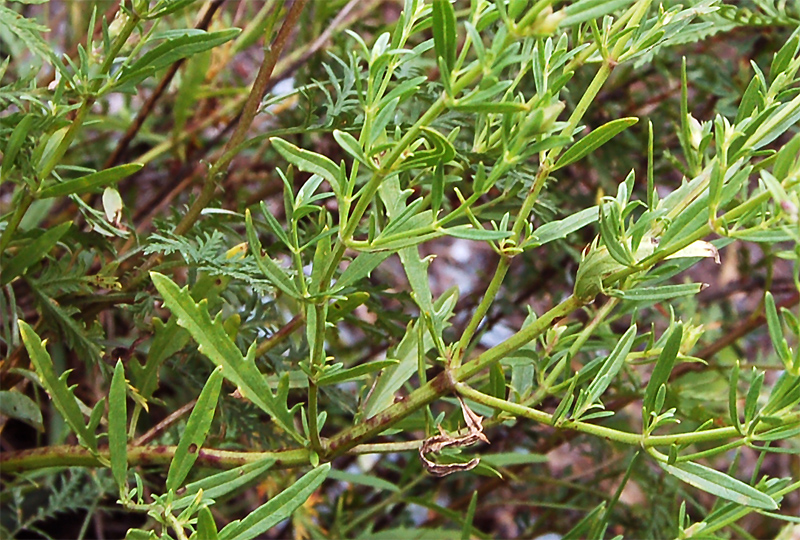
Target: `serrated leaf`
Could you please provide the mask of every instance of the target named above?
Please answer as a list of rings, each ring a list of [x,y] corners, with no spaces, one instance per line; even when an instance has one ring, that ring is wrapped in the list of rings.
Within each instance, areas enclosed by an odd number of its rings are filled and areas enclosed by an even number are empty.
[[[552,171],[554,171],[573,163],[584,157],[607,142],[616,135],[638,122],[638,118],[631,117],[613,120],[594,130],[571,146],[557,161]]]
[[[45,257],[70,228],[73,222],[66,222],[49,229],[42,234],[37,238],[18,252],[8,263],[4,265],[0,271],[0,287],[9,283],[16,277],[23,274],[27,269]]]
[[[740,481],[725,474],[693,462],[680,462],[673,465],[658,462],[662,469],[686,483],[711,494],[742,505],[768,510],[776,510],[778,506],[774,499],[768,495]]]
[[[40,199],[70,195],[79,195],[90,192],[98,188],[110,186],[131,175],[137,172],[143,168],[143,164],[131,163],[96,172],[82,177],[51,185],[44,188],[39,191],[36,196]]]
[[[166,485],[168,490],[177,490],[183,482],[198,456],[199,450],[205,441],[214,416],[223,378],[221,367],[217,367],[212,372],[202,390],[187,422],[186,428],[179,441],[169,467]]]
[[[122,494],[125,490],[127,479],[128,466],[127,455],[127,395],[123,361],[118,360],[113,373],[108,399],[108,429],[109,451],[112,473]]]
[[[188,288],[181,289],[167,277],[156,272],[150,272],[151,279],[163,298],[165,304],[178,319],[178,324],[187,329],[199,346],[199,351],[216,365],[222,367],[222,375],[236,386],[242,395],[271,416],[276,423],[299,442],[303,441],[293,425],[292,413],[285,404],[273,395],[265,378],[256,366],[253,358],[254,348],[249,351],[247,357],[243,355],[225,331],[219,317],[212,321],[207,309],[205,301],[196,304],[189,294]]]
[[[36,333],[25,321],[18,320],[21,337],[42,384],[50,395],[55,407],[78,438],[81,444],[93,452],[97,450],[97,441],[94,432],[89,432],[84,422],[82,413],[72,389],[68,387],[66,380],[67,372],[60,377],[56,376],[51,358],[47,352],[42,341]]]
[[[288,488],[249,514],[245,519],[232,522],[220,531],[219,536],[220,540],[249,540],[267,531],[285,519],[289,518],[296,509],[303,504],[314,491],[320,486],[327,476],[330,469],[330,464],[326,463],[314,469],[307,473]]]

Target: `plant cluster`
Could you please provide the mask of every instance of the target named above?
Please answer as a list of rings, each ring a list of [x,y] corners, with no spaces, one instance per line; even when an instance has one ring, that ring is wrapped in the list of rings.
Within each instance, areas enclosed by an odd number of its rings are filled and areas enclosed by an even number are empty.
[[[78,515],[70,535],[156,539],[533,537],[551,531],[563,538],[791,536],[800,524],[800,323],[795,309],[800,299],[800,3],[791,1],[647,0],[355,0],[231,3],[215,0],[124,0],[108,7],[103,1],[5,0],[0,5],[0,249],[2,534],[8,537],[63,537],[53,520]],[[103,524],[110,513],[120,528]]]

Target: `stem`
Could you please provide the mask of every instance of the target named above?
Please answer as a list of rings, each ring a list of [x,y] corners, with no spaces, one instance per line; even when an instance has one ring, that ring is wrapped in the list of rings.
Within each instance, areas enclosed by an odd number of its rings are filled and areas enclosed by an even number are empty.
[[[586,422],[566,420],[557,427],[574,430],[630,445],[639,446],[646,448],[676,444],[688,444],[728,439],[740,435],[735,427],[729,427],[719,428],[697,432],[655,436],[646,436],[642,434],[625,432]],[[517,416],[531,419],[543,424],[555,427],[553,415],[519,404],[496,398],[475,390],[467,385],[459,382],[455,384],[455,388],[462,396],[467,397],[478,403],[492,407]]]
[[[59,445],[13,452],[4,452],[0,457],[0,466],[4,473],[10,473],[49,467],[104,467],[103,459],[108,464],[110,457],[108,448],[99,449],[95,455],[82,446]],[[242,452],[202,448],[198,450],[197,465],[219,469],[229,469],[268,458],[276,459],[275,467],[285,468],[303,466],[309,464],[309,451],[303,448],[279,451],[257,452]],[[129,445],[127,452],[128,462],[130,466],[145,465],[170,465],[177,446],[141,446]]]
[[[401,420],[440,397],[451,392],[457,382],[466,380],[502,358],[512,353],[540,335],[556,320],[570,313],[582,305],[580,300],[571,295],[560,304],[554,307],[531,324],[504,342],[496,346],[455,370],[447,370],[411,393],[405,399],[390,406],[381,412],[361,423],[341,432],[329,441],[328,457],[334,457],[342,454],[364,441],[384,431]]]
[[[186,234],[198,219],[202,211],[212,200],[216,191],[216,182],[226,171],[236,154],[235,152],[244,141],[247,133],[258,111],[258,107],[271,80],[271,76],[277,62],[293,31],[299,24],[299,18],[308,0],[295,0],[285,18],[272,46],[268,49],[244,106],[233,134],[224,147],[221,157],[208,172],[201,193],[175,228],[174,234],[180,236]],[[138,272],[127,285],[125,289],[131,289],[146,278],[149,271],[161,261],[161,255],[153,254],[141,267]]]

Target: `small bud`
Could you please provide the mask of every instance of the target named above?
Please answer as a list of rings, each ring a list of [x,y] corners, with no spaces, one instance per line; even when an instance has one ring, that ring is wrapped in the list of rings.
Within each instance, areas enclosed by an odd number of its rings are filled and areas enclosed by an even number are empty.
[[[548,6],[540,12],[530,29],[530,34],[538,36],[549,36],[554,34],[561,22],[567,15],[565,11],[560,10],[554,13],[551,6]]]
[[[690,135],[690,144],[695,150],[699,149],[703,136],[703,128],[702,124],[689,113],[688,116]]]

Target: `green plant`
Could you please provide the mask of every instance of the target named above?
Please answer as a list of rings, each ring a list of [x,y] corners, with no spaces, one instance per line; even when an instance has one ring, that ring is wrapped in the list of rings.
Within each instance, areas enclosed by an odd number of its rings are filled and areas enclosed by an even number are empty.
[[[3,411],[10,419],[4,438],[37,427],[36,442],[2,454],[3,490],[4,535],[49,534],[46,520],[62,510],[85,509],[78,533],[83,538],[102,503],[124,513],[127,538],[244,538],[287,534],[287,518],[296,537],[534,536],[551,530],[566,538],[764,536],[796,525],[800,420],[800,325],[792,309],[800,297],[797,206],[800,180],[800,5],[760,0],[747,7],[714,1],[584,0],[563,5],[549,0],[405,0],[396,22],[377,19],[381,2],[274,2],[234,6],[178,0],[122,2],[110,23],[94,3],[87,20],[70,13],[75,53],[61,56],[37,18],[55,4],[0,4],[0,39],[10,55],[2,67],[0,134],[3,215],[0,219]],[[431,260],[466,242],[484,264],[467,266],[478,279],[475,291],[462,297]],[[57,492],[85,473],[64,467],[95,467],[95,493],[35,515],[29,508],[47,491]],[[742,276],[733,292],[754,301],[752,314],[724,293],[721,272]],[[721,69],[717,54],[736,58],[756,38],[765,40],[748,63]],[[553,449],[573,454],[577,466],[562,480]],[[513,516],[511,526],[485,523],[497,503]],[[257,68],[249,56],[262,36],[268,45]],[[252,73],[253,83],[245,92],[236,73]],[[293,89],[279,94],[275,83],[290,76]],[[515,330],[498,340],[498,323]],[[699,295],[708,282],[719,296]],[[376,466],[361,456],[384,455]]]

